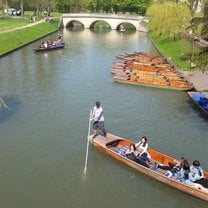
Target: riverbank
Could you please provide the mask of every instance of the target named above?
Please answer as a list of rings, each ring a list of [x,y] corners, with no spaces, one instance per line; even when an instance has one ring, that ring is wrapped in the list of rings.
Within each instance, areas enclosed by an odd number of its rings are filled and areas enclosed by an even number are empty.
[[[179,41],[181,40],[175,41],[163,41],[163,40],[159,38],[155,38],[150,35],[149,35],[154,45],[162,56],[163,56],[180,71],[183,75],[185,79],[189,82],[193,84],[195,90],[198,91],[208,91],[208,74],[203,73],[201,70],[194,70],[194,71],[190,69],[190,65],[187,61],[182,59],[181,57],[182,55],[181,54],[185,55],[188,49],[186,47],[186,52],[185,52],[183,48],[188,44],[186,41]]]
[[[57,31],[59,26],[59,19],[54,19],[53,23],[46,22],[44,19],[33,23],[31,23],[21,27],[16,27],[5,31],[1,33],[0,34],[0,46],[1,44],[0,53],[0,58],[30,43],[46,36]]]
[[[193,83],[194,87],[196,91],[208,91],[208,75],[203,73],[202,71],[198,70],[197,70],[193,72],[183,72],[184,78],[189,82]]]

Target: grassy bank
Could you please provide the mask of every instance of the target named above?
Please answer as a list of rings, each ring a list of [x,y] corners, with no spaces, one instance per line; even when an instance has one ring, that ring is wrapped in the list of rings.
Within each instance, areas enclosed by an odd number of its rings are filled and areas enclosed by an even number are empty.
[[[150,37],[155,45],[161,53],[163,55],[173,64],[178,68],[184,71],[188,71],[195,70],[190,67],[190,55],[192,50],[192,46],[191,43],[190,43],[185,40],[180,40],[172,41],[165,39],[162,37],[154,37],[154,36],[150,34]]]
[[[1,27],[0,33],[2,33],[7,30],[14,29],[12,28],[24,26],[30,23],[29,20],[24,18],[25,19],[21,18],[15,18],[17,19],[12,18],[0,17],[0,29]]]
[[[44,36],[53,32],[57,31],[58,27],[59,21],[57,18],[53,23],[44,22],[37,25],[31,26],[33,27],[28,27],[23,29],[17,30],[11,32],[0,34],[0,46],[1,44],[0,51],[0,56],[4,55],[13,50],[23,46]]]

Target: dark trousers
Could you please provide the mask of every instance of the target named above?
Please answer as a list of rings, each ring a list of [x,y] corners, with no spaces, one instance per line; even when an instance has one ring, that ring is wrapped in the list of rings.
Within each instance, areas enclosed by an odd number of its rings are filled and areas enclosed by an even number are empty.
[[[104,126],[104,121],[96,121],[93,123],[93,127],[96,131],[96,135],[102,134],[101,135],[106,137],[107,134]]]
[[[145,161],[140,158],[138,158],[132,153],[125,156],[127,157],[127,158],[132,160],[144,166],[149,168],[149,166]]]
[[[203,178],[199,180],[194,181],[196,182],[195,183],[201,184],[203,187],[208,188],[208,180]]]

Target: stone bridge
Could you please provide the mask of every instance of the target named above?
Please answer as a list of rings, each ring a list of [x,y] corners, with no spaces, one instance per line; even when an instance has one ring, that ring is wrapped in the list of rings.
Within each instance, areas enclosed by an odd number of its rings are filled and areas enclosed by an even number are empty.
[[[66,14],[68,13],[61,15],[61,19],[60,26],[65,27],[69,26],[73,24],[73,22],[78,22],[82,24],[84,28],[88,29],[93,27],[96,22],[101,20],[109,24],[112,30],[118,30],[119,26],[124,23],[129,23],[133,25],[137,31],[140,31],[147,32],[145,28],[141,25],[141,21],[143,20],[145,21],[146,19],[142,16],[123,15],[117,14],[94,14],[80,13],[74,14],[76,13],[72,13]]]

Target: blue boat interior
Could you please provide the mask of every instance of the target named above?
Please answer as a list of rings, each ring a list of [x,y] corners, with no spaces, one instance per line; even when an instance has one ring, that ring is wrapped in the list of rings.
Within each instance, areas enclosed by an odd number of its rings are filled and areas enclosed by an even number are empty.
[[[197,102],[200,106],[206,110],[208,110],[208,100],[204,95],[200,93],[197,93],[192,95],[193,100]]]

